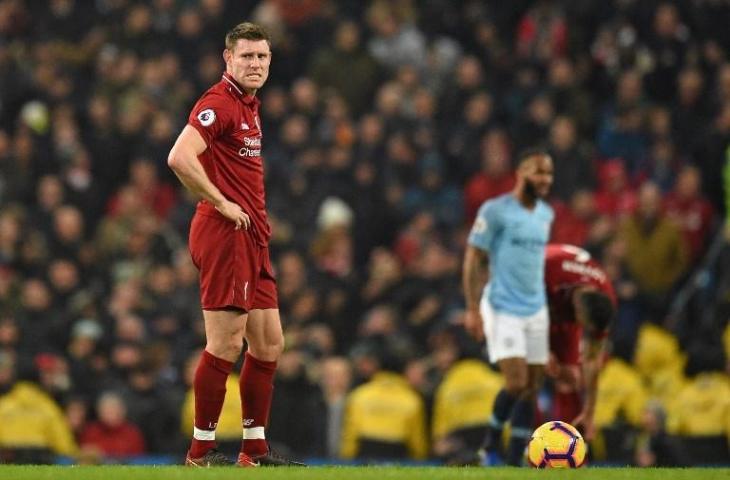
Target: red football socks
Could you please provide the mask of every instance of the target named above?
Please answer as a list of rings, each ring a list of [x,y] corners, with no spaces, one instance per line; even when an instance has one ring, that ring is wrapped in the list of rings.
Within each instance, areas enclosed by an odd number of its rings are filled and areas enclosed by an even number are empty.
[[[241,392],[243,414],[243,434],[242,451],[251,456],[258,456],[268,453],[268,446],[266,442],[264,430],[267,424],[273,395],[273,380],[277,363],[257,359],[247,352],[245,358],[239,383]]]
[[[199,458],[216,446],[215,437],[215,431],[225,398],[226,390],[226,381],[233,367],[233,363],[214,356],[207,351],[203,351],[196,370],[193,386],[195,401],[194,434],[189,453],[191,458]]]

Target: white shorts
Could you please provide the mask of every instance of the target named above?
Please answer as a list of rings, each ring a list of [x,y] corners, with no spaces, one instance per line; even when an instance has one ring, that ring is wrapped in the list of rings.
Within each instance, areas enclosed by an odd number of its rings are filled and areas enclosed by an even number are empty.
[[[549,315],[546,307],[541,308],[538,312],[526,317],[520,317],[502,312],[495,311],[484,296],[481,301],[480,310],[484,324],[489,362],[494,363],[507,358],[525,358],[528,364],[535,365],[546,365],[549,355]]]

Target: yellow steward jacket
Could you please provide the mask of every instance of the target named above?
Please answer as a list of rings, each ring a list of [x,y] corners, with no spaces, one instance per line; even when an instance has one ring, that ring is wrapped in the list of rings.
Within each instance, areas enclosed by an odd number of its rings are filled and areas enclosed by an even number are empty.
[[[471,359],[456,362],[447,372],[435,393],[434,410],[432,424],[433,438],[440,438],[460,429],[486,425],[491,414],[493,402],[503,383],[503,379],[501,375],[493,371],[482,361]]]
[[[632,425],[639,426],[643,410],[648,399],[648,395],[639,373],[630,365],[621,359],[613,358],[605,366],[599,375],[596,408],[594,418],[594,423],[597,428],[602,428],[613,424],[621,415]]]
[[[726,374],[719,372],[700,373],[691,380],[680,390],[677,400],[668,414],[667,428],[670,433],[681,435],[696,436],[708,436],[719,435],[730,436],[730,380]]]
[[[412,459],[425,459],[429,449],[426,428],[425,409],[423,399],[407,382],[402,375],[389,372],[379,372],[368,382],[354,389],[348,396],[343,422],[341,457],[350,459],[357,457],[359,452],[359,441],[364,439],[394,443],[402,443],[406,447]]]
[[[33,383],[21,381],[16,384],[7,394],[0,396],[0,448],[34,448],[47,449],[57,454],[71,456],[78,451],[69,425],[62,410],[51,397]]]
[[[642,375],[650,396],[661,401],[667,409],[676,401],[677,396],[685,381],[684,372],[685,358],[679,347],[679,343],[676,337],[668,331],[658,326],[646,323],[642,326],[639,333],[634,363],[638,372]]]

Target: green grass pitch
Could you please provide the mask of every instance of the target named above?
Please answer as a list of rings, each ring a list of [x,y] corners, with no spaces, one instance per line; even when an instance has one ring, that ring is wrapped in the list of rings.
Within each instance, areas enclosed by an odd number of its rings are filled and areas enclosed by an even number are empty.
[[[402,467],[320,467],[298,468],[263,468],[242,470],[234,467],[225,468],[197,469],[173,466],[0,466],[0,479],[5,480],[155,480],[181,479],[200,480],[210,479],[221,480],[263,479],[272,480],[296,479],[309,480],[386,480],[390,479],[419,480],[441,479],[450,480],[508,480],[555,479],[638,480],[649,479],[666,480],[695,479],[699,480],[730,479],[730,468],[688,469],[589,468],[574,470],[538,470],[523,468],[496,468]]]

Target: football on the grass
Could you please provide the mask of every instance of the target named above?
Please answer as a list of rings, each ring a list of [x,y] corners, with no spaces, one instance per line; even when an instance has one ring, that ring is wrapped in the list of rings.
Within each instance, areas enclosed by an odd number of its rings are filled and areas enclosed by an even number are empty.
[[[534,431],[528,444],[527,455],[529,464],[536,468],[577,468],[583,465],[586,452],[586,445],[583,438],[576,428],[566,422],[558,421],[550,421],[540,426]]]

